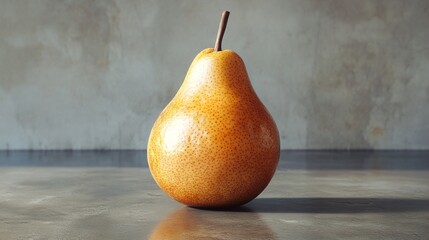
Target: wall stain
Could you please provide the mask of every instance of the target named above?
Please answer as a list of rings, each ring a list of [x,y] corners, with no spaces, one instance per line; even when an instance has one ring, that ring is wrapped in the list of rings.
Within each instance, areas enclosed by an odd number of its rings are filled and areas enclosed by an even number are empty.
[[[316,61],[314,72],[305,104],[308,112],[307,139],[306,145],[312,148],[365,149],[382,148],[396,141],[387,140],[404,121],[409,121],[404,114],[404,110],[410,103],[416,82],[416,68],[419,64],[418,55],[415,46],[425,45],[421,41],[427,34],[423,22],[427,17],[424,12],[429,3],[423,1],[408,6],[406,1],[363,1],[347,2],[336,0],[330,1],[312,1],[322,15],[323,23],[320,30],[321,34],[319,46],[320,51],[314,53]],[[370,35],[358,34],[358,30],[369,31],[371,25],[380,31]],[[335,26],[342,32],[347,26],[350,30],[350,35],[336,35]],[[404,145],[410,144],[405,140]],[[425,53],[419,50],[420,55]]]
[[[385,51],[367,42],[362,42],[354,40],[337,47],[336,54],[324,55],[319,56],[321,60],[319,61],[314,78],[311,82],[310,91],[310,96],[308,123],[308,130],[307,145],[317,148],[323,148],[329,146],[336,146],[343,149],[352,148],[363,148],[368,149],[372,147],[365,137],[365,130],[370,121],[370,116],[375,103],[373,101],[379,96],[384,96],[388,95],[392,84],[393,70],[389,64]]]
[[[29,82],[32,80],[32,76],[29,74],[29,70],[34,70],[37,68],[38,62],[40,62],[42,58],[43,46],[39,44],[28,46],[9,46],[0,50],[0,71],[2,76],[0,78],[0,87],[7,91],[16,86],[20,86]]]
[[[378,19],[385,22],[394,22],[399,19],[403,16],[404,1],[382,1],[384,0],[376,1],[351,1],[333,0],[328,1],[312,1],[315,7],[319,10],[325,15],[331,18],[344,23],[349,24],[357,24],[361,22],[369,21],[373,19]],[[386,5],[390,5],[387,9]]]
[[[72,32],[65,32],[65,34],[71,34],[75,40],[81,43],[83,56],[84,60],[93,65],[101,69],[106,69],[109,65],[109,52],[110,42],[115,39],[114,29],[117,29],[119,10],[114,0],[101,1],[99,0],[82,0],[78,1],[73,1],[65,8],[65,13],[69,21],[65,24],[73,24]]]
[[[382,128],[384,127],[377,126],[375,127],[373,127],[371,131],[372,136],[375,138],[381,138],[385,133],[386,129]]]
[[[38,71],[42,64],[51,61],[58,67],[61,61],[68,60],[69,56],[64,56],[64,51],[69,45],[78,43],[81,47],[81,57],[77,63],[87,66],[85,70],[100,74],[100,70],[107,70],[110,64],[109,55],[111,42],[117,38],[114,30],[118,28],[119,10],[114,0],[101,1],[97,0],[83,0],[64,2],[51,0],[46,3],[46,8],[39,12],[31,13],[20,21],[8,18],[2,20],[2,32],[0,42],[7,46],[0,48],[0,70],[3,75],[0,79],[0,85],[7,90],[15,86],[19,86],[32,80],[32,73]],[[50,42],[43,40],[52,38],[52,32],[59,39],[61,46],[52,46]],[[36,37],[31,41],[27,40],[29,34]],[[76,66],[77,62],[69,60],[69,63]],[[59,51],[58,47],[63,49]]]

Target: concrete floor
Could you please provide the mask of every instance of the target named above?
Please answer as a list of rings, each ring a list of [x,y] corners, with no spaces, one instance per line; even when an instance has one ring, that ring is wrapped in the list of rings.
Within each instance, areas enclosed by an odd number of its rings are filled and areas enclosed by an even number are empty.
[[[211,211],[188,208],[170,199],[159,190],[146,167],[145,153],[137,151],[39,152],[16,151],[12,152],[0,152],[0,239],[219,239],[427,239],[429,232],[429,152],[309,152],[295,151],[283,152],[279,168],[267,189],[256,199],[245,206],[227,211]]]

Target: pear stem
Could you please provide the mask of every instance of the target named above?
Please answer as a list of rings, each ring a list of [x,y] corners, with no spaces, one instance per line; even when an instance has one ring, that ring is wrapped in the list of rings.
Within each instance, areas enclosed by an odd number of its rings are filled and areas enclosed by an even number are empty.
[[[220,23],[215,44],[214,51],[222,51],[222,41],[225,31],[227,25],[228,19],[230,12],[228,11],[224,11],[222,14]]]

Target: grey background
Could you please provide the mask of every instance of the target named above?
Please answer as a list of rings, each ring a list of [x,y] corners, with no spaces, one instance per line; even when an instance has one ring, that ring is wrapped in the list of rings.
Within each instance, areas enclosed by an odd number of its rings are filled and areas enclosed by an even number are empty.
[[[154,1],[142,0],[136,1],[106,0],[100,1],[78,0],[68,1],[46,0],[2,0],[0,10],[0,149],[145,149],[151,126],[162,109],[174,95],[180,85],[193,58],[202,49],[213,46],[221,10],[229,9],[231,14],[223,46],[239,53],[245,61],[254,88],[277,122],[281,137],[282,148],[291,149],[429,149],[429,1],[372,1],[320,1],[316,0],[276,1]]]

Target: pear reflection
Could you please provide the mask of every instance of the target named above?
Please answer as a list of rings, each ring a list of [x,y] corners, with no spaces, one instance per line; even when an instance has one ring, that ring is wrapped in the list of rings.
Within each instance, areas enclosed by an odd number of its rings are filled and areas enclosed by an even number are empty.
[[[151,240],[157,240],[184,239],[188,240],[199,239],[276,239],[275,235],[268,225],[255,213],[242,208],[238,211],[214,211],[202,210],[186,207],[174,211],[157,225],[152,232],[149,238]]]

